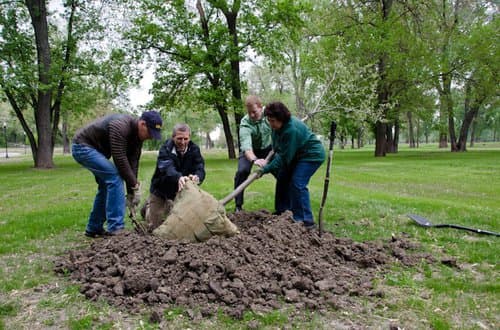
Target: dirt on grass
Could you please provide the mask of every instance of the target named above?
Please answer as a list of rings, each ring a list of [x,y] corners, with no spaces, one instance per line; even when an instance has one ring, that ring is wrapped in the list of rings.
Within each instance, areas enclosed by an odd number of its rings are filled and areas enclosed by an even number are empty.
[[[419,252],[419,246],[406,237],[389,237],[387,241],[357,242],[347,238],[335,237],[331,232],[323,232],[320,237],[317,229],[307,229],[292,220],[290,212],[277,216],[263,210],[255,212],[241,212],[227,215],[240,228],[240,234],[230,238],[214,237],[203,243],[191,243],[176,241],[166,241],[150,235],[141,235],[131,231],[118,236],[95,239],[87,249],[70,251],[56,261],[55,271],[62,274],[70,273],[71,279],[80,285],[80,291],[90,300],[104,299],[113,305],[131,312],[140,312],[147,308],[151,311],[151,321],[160,322],[164,311],[173,307],[182,307],[191,319],[196,320],[215,315],[220,311],[234,318],[242,318],[245,311],[263,313],[290,307],[297,312],[308,310],[323,312],[333,309],[350,309],[354,298],[361,296],[382,300],[388,294],[374,284],[395,262],[409,266],[422,262],[435,262],[432,256]]]

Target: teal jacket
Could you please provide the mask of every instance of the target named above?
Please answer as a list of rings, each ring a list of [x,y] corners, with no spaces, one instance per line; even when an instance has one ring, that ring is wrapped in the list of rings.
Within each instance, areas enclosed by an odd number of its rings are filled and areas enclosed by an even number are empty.
[[[293,166],[298,161],[305,161],[322,163],[325,159],[325,150],[321,142],[313,132],[301,121],[294,116],[292,116],[289,122],[283,125],[280,130],[272,130],[272,145],[275,155],[272,161],[263,167],[263,173],[276,173],[280,168]]]
[[[259,150],[264,149],[271,145],[271,129],[268,122],[266,117],[264,115],[259,121],[252,121],[247,114],[242,119],[240,123],[239,135],[240,137],[240,149],[242,153],[248,150]]]

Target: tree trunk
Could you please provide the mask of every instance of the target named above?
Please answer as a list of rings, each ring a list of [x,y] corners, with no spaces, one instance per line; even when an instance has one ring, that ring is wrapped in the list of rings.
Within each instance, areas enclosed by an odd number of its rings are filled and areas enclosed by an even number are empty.
[[[419,144],[420,130],[420,121],[417,116],[416,123],[416,147],[419,148]]]
[[[34,163],[36,163],[37,146],[35,137],[32,131],[31,131],[22,111],[18,105],[14,96],[10,89],[4,89],[4,93],[5,93],[9,102],[25,133],[30,145],[32,156]]]
[[[357,148],[359,149],[363,147],[363,129],[361,128],[358,129],[357,140]]]
[[[228,155],[230,159],[236,159],[234,140],[231,132],[231,128],[227,112],[227,105],[221,100],[216,100],[214,106],[218,112],[222,122],[228,150]],[[233,51],[231,61],[231,84],[233,96],[241,101],[241,87],[239,84],[239,61],[238,54]],[[209,25],[202,5],[200,0],[196,1],[196,7],[200,16],[200,22],[204,37],[204,41],[208,50],[210,47],[210,34]],[[233,38],[232,42],[237,44],[236,23],[237,14],[232,13],[225,7],[225,3],[218,3],[222,6],[217,7],[222,10],[226,17],[229,30],[233,29],[232,34]],[[222,87],[221,78],[218,74],[211,75],[208,71],[206,75],[211,84],[213,92],[220,95]],[[210,61],[211,64],[217,67],[219,66],[218,60],[209,55]],[[233,5],[239,7],[239,2]],[[237,118],[235,115],[235,119],[237,122]]]
[[[475,116],[472,122],[470,137],[470,142],[469,147],[474,147],[475,139],[475,134],[477,122],[477,120]]]
[[[415,143],[414,129],[413,127],[412,112],[410,111],[407,112],[408,124],[408,139],[409,147],[411,148],[415,148],[416,144]]]
[[[232,45],[230,61],[231,73],[231,88],[233,100],[232,101],[238,142],[238,146],[240,145],[239,128],[240,123],[243,116],[240,113],[242,102],[240,71],[240,60],[238,34],[237,27],[237,20],[240,2],[235,1],[233,4],[233,9],[230,11],[225,7],[221,9],[225,15],[229,33],[232,37]]]
[[[384,123],[380,121],[379,120],[376,124],[375,135],[375,156],[378,157],[385,157],[386,155],[386,135],[387,125]]]
[[[52,137],[53,143],[55,143],[59,125],[63,94],[66,84],[66,78],[70,65],[71,58],[76,51],[76,43],[73,36],[73,27],[77,5],[75,0],[70,2],[71,8],[70,15],[68,20],[66,38],[64,61],[61,70],[60,79],[57,88],[54,103],[51,110],[53,119],[52,122]],[[63,123],[63,130],[62,134],[63,138],[63,154],[69,153],[69,143],[67,135],[67,121]]]
[[[453,102],[451,90],[451,82],[452,78],[450,73],[442,74],[443,86],[443,100],[445,108],[445,113],[447,114],[448,122],[448,131],[451,151],[457,151],[456,135],[455,130],[454,115]]]
[[[466,151],[466,147],[467,141],[468,131],[474,119],[477,115],[484,98],[479,95],[473,95],[472,88],[469,80],[466,84],[466,93],[464,103],[464,117],[460,131],[459,138],[457,144],[457,149],[454,151]],[[472,140],[472,133],[471,138]]]
[[[448,148],[448,134],[453,133],[453,138],[455,135],[454,131],[453,110],[453,106],[451,96],[451,73],[442,73],[441,76],[441,80],[438,84],[439,97],[440,101],[439,126],[439,148]],[[452,141],[452,137],[450,134],[450,144]],[[453,127],[453,130],[450,126],[450,123]],[[453,145],[452,143],[452,151],[453,149]],[[453,140],[453,144],[455,141]]]
[[[393,128],[392,124],[386,124],[386,153],[394,153],[394,143]]]
[[[398,153],[399,140],[400,132],[400,124],[398,119],[396,119],[394,126],[394,136],[392,142],[392,153]]]
[[[205,149],[207,149],[207,150],[212,148],[213,144],[213,143],[210,136],[209,132],[206,132],[205,135],[205,141],[206,141],[205,145]]]
[[[51,59],[49,45],[48,33],[47,14],[45,1],[30,0],[26,0],[26,5],[29,11],[35,35],[37,54],[39,82],[37,97],[35,104],[35,121],[37,129],[38,139],[38,149],[35,158],[35,168],[51,168],[54,166],[53,161],[53,139],[51,121],[51,102],[52,92],[49,87],[50,85],[50,77]]]
[[[227,110],[223,104],[219,103],[218,103],[214,105],[218,112],[222,121],[224,133],[228,150],[228,155],[229,159],[235,159],[236,157],[234,141],[233,137],[231,132],[230,125],[227,113]]]
[[[448,106],[448,119],[449,135],[451,150],[452,152],[459,151],[459,147],[458,147],[455,129],[454,114],[452,101]]]
[[[215,100],[214,105],[215,108],[218,112],[222,122],[228,150],[228,155],[230,159],[235,159],[235,147],[227,112],[227,107],[222,100]],[[204,41],[207,48],[210,48],[210,33],[208,21],[205,15],[205,12],[202,5],[200,0],[196,1],[196,7],[200,16],[200,22],[204,37]],[[220,94],[222,89],[221,77],[217,74],[211,74],[210,72],[206,72],[206,76],[210,82],[212,90],[216,94]],[[209,55],[210,61],[211,64],[217,67],[219,65],[216,59],[211,55]]]
[[[385,53],[380,55],[377,66],[379,79],[379,83],[377,87],[378,99],[378,107],[384,107],[388,102],[389,93],[388,88],[386,67],[387,57],[387,53]],[[387,124],[381,121],[377,121],[375,127],[375,157],[386,157],[387,148],[386,150],[387,143]],[[382,17],[384,21],[388,20],[392,5],[392,0],[383,0],[379,2],[383,5],[381,9]],[[384,110],[383,120],[387,119],[387,111]]]
[[[68,134],[68,125],[66,120],[63,120],[62,127],[62,131],[63,149],[63,154],[70,154],[70,142],[67,132]]]

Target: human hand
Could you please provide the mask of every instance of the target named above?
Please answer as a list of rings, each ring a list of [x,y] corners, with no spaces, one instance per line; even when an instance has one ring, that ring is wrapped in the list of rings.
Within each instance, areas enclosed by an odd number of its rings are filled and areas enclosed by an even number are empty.
[[[181,191],[184,187],[186,183],[189,179],[189,177],[187,176],[181,176],[178,181],[178,191]]]
[[[199,184],[200,181],[198,176],[196,175],[189,175],[189,179],[195,183],[195,184]]]
[[[264,159],[258,159],[254,161],[254,164],[260,167],[261,168],[265,166],[266,164],[267,166],[267,161]]]
[[[137,183],[135,187],[132,188],[132,192],[127,194],[127,207],[130,209],[132,209],[136,207],[140,204],[141,194],[140,187],[140,183]]]

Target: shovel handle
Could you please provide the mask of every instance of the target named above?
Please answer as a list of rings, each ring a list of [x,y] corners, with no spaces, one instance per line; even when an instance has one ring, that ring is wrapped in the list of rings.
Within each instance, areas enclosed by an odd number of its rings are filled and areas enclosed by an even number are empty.
[[[491,235],[499,237],[500,235],[500,233],[490,231],[486,230],[479,229],[467,227],[459,225],[451,224],[437,224],[432,226],[439,228],[446,228],[444,227],[450,228],[466,230],[472,232],[479,234],[484,234]]]
[[[261,177],[260,173],[255,172],[250,174],[248,178],[242,183],[232,192],[221,200],[220,203],[223,205],[227,204],[228,202],[234,198],[240,193],[255,180]],[[267,156],[266,156],[265,160],[268,161],[271,159],[274,154],[274,150],[271,150]]]
[[[233,199],[240,193],[249,185],[254,181],[260,177],[259,173],[254,172],[250,174],[248,178],[242,183],[233,191],[219,202],[223,205],[227,204],[229,201]]]

